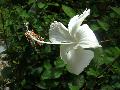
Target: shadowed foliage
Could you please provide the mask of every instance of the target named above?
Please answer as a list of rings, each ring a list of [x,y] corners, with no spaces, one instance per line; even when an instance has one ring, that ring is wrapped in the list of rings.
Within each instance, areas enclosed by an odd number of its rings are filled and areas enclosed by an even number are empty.
[[[120,5],[117,0],[78,0],[21,0],[0,0],[0,37],[4,40],[6,45],[6,49],[3,53],[8,55],[3,59],[8,61],[9,66],[4,68],[1,72],[0,81],[0,85],[1,89],[4,87],[10,87],[10,90],[44,90],[42,89],[51,90],[120,90]],[[87,23],[90,27],[95,33],[99,41],[103,48],[94,49],[95,56],[89,66],[79,75],[75,75],[70,73],[66,70],[66,66],[60,58],[59,55],[59,45],[47,45],[45,44],[40,46],[36,43],[32,42],[31,44],[27,40],[24,34],[26,32],[26,28],[24,24],[25,22],[29,22],[29,30],[33,30],[39,35],[43,37],[48,41],[48,34],[49,28],[51,23],[56,20],[62,22],[66,27],[70,19],[70,18],[77,14],[81,14],[86,8],[91,8],[91,13],[88,17],[83,23]]]

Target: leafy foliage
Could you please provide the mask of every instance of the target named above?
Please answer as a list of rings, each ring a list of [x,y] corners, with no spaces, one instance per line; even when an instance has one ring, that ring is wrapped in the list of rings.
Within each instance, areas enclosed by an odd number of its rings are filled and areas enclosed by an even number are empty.
[[[5,52],[8,56],[6,59],[9,63],[10,66],[3,69],[1,73],[2,73],[2,77],[0,80],[1,87],[8,86],[12,90],[33,90],[33,89],[37,90],[41,89],[52,90],[62,90],[60,89],[69,90],[119,90],[120,88],[120,49],[120,11],[119,4],[117,0],[106,0],[98,1],[90,0],[92,1],[78,0],[75,1],[71,0],[32,0],[0,0],[0,32],[2,32],[1,36],[5,40],[7,48]],[[39,45],[33,43],[32,45],[27,41],[24,35],[26,29],[24,25],[25,22],[30,22],[29,29],[32,30],[32,29],[46,39],[48,39],[48,35],[49,25],[55,20],[62,22],[66,25],[69,21],[69,17],[71,17],[77,14],[81,14],[81,12],[86,8],[91,8],[91,15],[88,17],[87,22],[91,27],[94,31],[100,43],[104,47],[93,50],[95,51],[95,56],[90,65],[86,68],[84,72],[77,76],[70,73],[66,70],[66,66],[60,58],[59,55],[59,46],[51,45],[43,45],[39,46]]]

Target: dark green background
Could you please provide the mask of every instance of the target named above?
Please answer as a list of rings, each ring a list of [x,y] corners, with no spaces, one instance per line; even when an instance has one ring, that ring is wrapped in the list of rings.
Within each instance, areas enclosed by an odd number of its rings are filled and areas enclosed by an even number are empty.
[[[0,0],[0,31],[2,32],[1,36],[6,42],[7,49],[4,53],[8,55],[5,59],[9,62],[10,67],[7,67],[2,70],[2,78],[0,78],[0,83],[1,87],[7,86],[11,88],[11,90],[40,90],[44,89],[49,90],[120,90],[120,4],[117,2],[120,0]],[[81,14],[86,8],[91,9],[91,13],[83,23],[87,23],[90,27],[95,33],[99,41],[103,48],[94,49],[95,54],[94,58],[88,67],[79,75],[74,75],[68,72],[63,62],[59,56],[59,45],[44,45],[40,46],[36,44],[32,43],[32,46],[26,39],[24,34],[26,30],[25,25],[24,27],[24,22],[30,22],[29,29],[34,29],[35,32],[43,37],[47,40],[49,39],[48,34],[50,25],[54,20],[62,22],[66,27],[71,17],[77,14]]]

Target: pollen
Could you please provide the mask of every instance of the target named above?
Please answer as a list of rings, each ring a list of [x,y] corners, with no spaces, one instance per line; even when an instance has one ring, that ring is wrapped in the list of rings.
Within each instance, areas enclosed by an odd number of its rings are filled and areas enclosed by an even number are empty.
[[[36,33],[35,34],[33,30],[32,31],[28,30],[27,32],[25,32],[25,35],[28,41],[30,41],[30,43],[32,44],[34,40],[32,39],[34,38],[40,41],[44,41],[44,38],[41,37],[41,36],[36,34]],[[41,43],[40,42],[36,42],[38,44],[41,45]],[[34,42],[35,43],[35,42]]]

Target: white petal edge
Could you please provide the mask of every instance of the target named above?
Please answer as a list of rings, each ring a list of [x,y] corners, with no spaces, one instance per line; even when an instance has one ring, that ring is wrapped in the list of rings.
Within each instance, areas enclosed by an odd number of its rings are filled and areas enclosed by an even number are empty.
[[[78,28],[74,33],[74,35],[73,35],[77,42],[79,42],[79,46],[81,46],[83,48],[92,48],[101,47],[101,45],[99,45],[99,43],[94,33],[89,27],[87,24],[84,24]]]
[[[61,48],[61,53],[62,55],[61,56],[61,57],[67,65],[67,67],[68,71],[74,74],[78,75],[83,71],[85,67],[87,67],[94,56],[94,52],[90,50],[85,50],[79,47],[78,49],[71,49],[70,51],[69,47],[66,45],[62,45],[65,47],[63,48]],[[66,52],[67,53],[66,57],[64,56],[62,56],[63,55],[62,52],[63,53]],[[66,49],[67,47],[68,47],[68,49]]]
[[[68,25],[69,33],[72,35],[77,28],[81,25],[84,20],[90,13],[90,9],[86,9],[83,13],[84,14],[74,16],[74,17],[70,19],[70,21]]]

